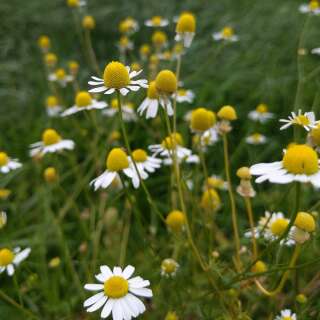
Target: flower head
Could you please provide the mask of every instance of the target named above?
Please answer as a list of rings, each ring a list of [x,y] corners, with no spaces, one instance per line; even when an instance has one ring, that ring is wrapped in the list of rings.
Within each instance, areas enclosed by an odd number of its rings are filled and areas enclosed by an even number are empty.
[[[246,137],[246,141],[248,144],[257,145],[265,144],[267,141],[267,137],[259,133],[254,133]]]
[[[168,228],[172,231],[176,233],[183,231],[186,221],[185,214],[182,212],[178,210],[174,210],[170,212],[166,218],[166,224]]]
[[[218,194],[215,189],[211,188],[210,189],[206,189],[203,193],[202,197],[201,198],[201,207],[206,210],[211,211],[216,211],[220,208],[221,204],[221,200],[219,195]]]
[[[230,106],[231,105],[227,105],[222,107],[221,108],[217,114],[220,119],[229,121],[233,121],[237,119],[237,114],[234,107]]]
[[[176,29],[176,35],[175,40],[178,41],[182,41],[185,47],[190,47],[194,37],[196,29],[196,21],[195,16],[191,13],[186,12],[181,14],[177,22]]]
[[[320,14],[320,4],[318,0],[312,0],[307,4],[303,4],[299,6],[299,11],[302,13],[309,13],[317,15]]]
[[[291,311],[292,310],[286,309],[281,311],[280,315],[276,316],[277,317],[273,320],[297,320],[296,314]]]
[[[46,100],[46,108],[48,116],[53,117],[55,117],[59,115],[61,110],[62,110],[62,106],[60,105],[58,100],[56,96],[48,96]]]
[[[96,24],[95,20],[91,15],[87,15],[83,17],[82,22],[82,27],[87,30],[93,30],[95,28]]]
[[[0,229],[4,228],[4,227],[7,223],[7,215],[5,211],[1,211],[0,214]]]
[[[22,250],[18,247],[17,247],[13,250],[11,250],[7,248],[4,248],[0,249],[0,273],[4,272],[6,270],[8,275],[11,276],[13,275],[15,271],[15,267],[16,267],[24,260],[28,257],[32,249],[28,248],[27,248],[21,251]]]
[[[49,37],[45,35],[41,35],[38,39],[38,45],[43,52],[47,52],[50,48],[51,44],[51,41]]]
[[[152,298],[152,293],[151,289],[147,288],[150,284],[150,282],[139,277],[135,277],[131,278],[135,270],[133,266],[129,265],[123,270],[119,267],[114,267],[112,272],[108,266],[105,265],[100,267],[101,272],[95,276],[99,283],[100,284],[85,284],[84,289],[91,291],[100,291],[83,302],[87,312],[94,312],[102,307],[101,318],[107,318],[112,313],[113,319],[122,320],[134,318],[143,313],[146,309],[144,305],[138,297]]]
[[[119,25],[119,29],[120,33],[126,34],[130,35],[130,34],[134,33],[139,30],[139,26],[137,21],[131,17],[127,17],[127,18],[121,21]]]
[[[176,75],[173,72],[169,70],[163,70],[158,73],[158,74],[155,80],[156,89],[157,89],[160,94],[169,95],[170,95],[175,92],[176,92],[178,86],[177,81]]]
[[[215,113],[210,110],[203,108],[198,108],[194,110],[193,109],[191,116],[191,129],[196,132],[203,132],[208,130],[213,127],[216,121],[216,118]]]
[[[168,25],[169,23],[168,19],[166,19],[160,16],[153,16],[152,18],[145,21],[145,25],[149,27],[164,27]]]
[[[179,267],[179,265],[174,259],[168,258],[166,259],[164,259],[161,264],[161,274],[162,276],[171,277],[175,276],[177,271]]]
[[[162,31],[156,31],[152,34],[152,38],[151,40],[153,44],[157,49],[162,49],[160,48],[166,47],[168,41],[166,33]]]
[[[214,40],[218,41],[222,40],[226,41],[235,42],[239,40],[239,39],[237,35],[236,36],[233,28],[229,26],[225,26],[221,31],[213,33],[212,36]]]
[[[249,112],[248,116],[250,120],[261,122],[259,123],[264,123],[270,119],[274,118],[274,114],[273,114],[268,111],[268,107],[266,104],[262,103],[258,105],[255,110]]]
[[[6,152],[2,151],[0,151],[0,172],[5,174],[13,170],[20,168],[23,165],[16,159],[12,159],[8,156]]]
[[[47,168],[46,168],[43,174],[44,178],[46,182],[51,183],[56,181],[58,177],[57,172],[55,168],[56,167],[49,167]]]
[[[303,114],[301,110],[299,110],[297,115],[294,111],[290,114],[292,115],[287,118],[289,119],[281,119],[278,121],[285,123],[282,127],[281,125],[280,131],[286,129],[291,126],[294,125],[302,126],[306,131],[310,131],[311,129],[316,127],[319,122],[315,120],[315,116],[314,112],[307,112]]]
[[[52,68],[53,66],[54,68],[57,63],[58,59],[56,55],[56,54],[50,52],[46,54],[44,60],[45,58],[45,62],[47,66],[51,68]]]

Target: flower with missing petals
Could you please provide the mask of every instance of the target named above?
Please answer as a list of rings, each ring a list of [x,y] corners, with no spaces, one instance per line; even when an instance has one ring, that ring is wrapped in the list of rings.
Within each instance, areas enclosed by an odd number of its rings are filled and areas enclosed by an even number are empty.
[[[281,119],[278,121],[285,123],[284,125],[280,127],[280,131],[286,129],[291,126],[294,125],[302,126],[306,131],[310,131],[311,129],[316,127],[319,122],[320,121],[316,121],[314,112],[306,112],[303,114],[301,110],[299,110],[297,115],[295,112],[291,112],[291,116],[288,117],[288,119]]]
[[[11,159],[5,152],[1,151],[0,154],[0,172],[5,174],[13,170],[15,170],[23,166],[22,165],[17,159]]]
[[[4,248],[0,249],[0,273],[6,271],[9,276],[13,275],[15,271],[15,267],[16,267],[24,260],[28,257],[32,249],[28,248],[27,248],[21,251],[21,247],[17,247],[13,250],[11,250],[7,248]]]

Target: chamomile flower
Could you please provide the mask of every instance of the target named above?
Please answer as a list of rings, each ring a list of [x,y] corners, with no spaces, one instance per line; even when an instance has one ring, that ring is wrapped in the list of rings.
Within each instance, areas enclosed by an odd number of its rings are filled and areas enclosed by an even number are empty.
[[[75,98],[75,104],[70,108],[64,111],[60,116],[65,117],[76,113],[85,110],[103,109],[107,107],[107,103],[102,101],[101,102],[94,99],[92,97],[88,92],[84,91],[79,91],[81,92],[78,92]]]
[[[179,268],[179,264],[173,259],[171,258],[166,258],[168,259],[164,259],[161,264],[161,275],[167,277],[174,277],[176,274]]]
[[[147,80],[143,79],[137,80],[132,80],[142,72],[142,70],[138,71],[134,71],[130,72],[130,67],[126,66],[119,62],[113,62],[108,63],[105,68],[103,76],[103,79],[93,76],[92,77],[93,81],[89,81],[88,84],[96,87],[88,91],[94,93],[104,92],[104,94],[111,94],[118,90],[121,94],[125,96],[130,91],[138,91],[141,87],[146,88],[148,87]]]
[[[106,170],[99,176],[89,183],[93,185],[95,191],[100,188],[104,189],[109,187],[112,182],[118,177],[120,172],[124,173],[128,177],[132,179],[132,183],[136,189],[139,185],[139,178],[136,172],[131,168],[129,160],[127,154],[120,148],[113,148],[109,153],[106,160]]]
[[[155,81],[151,81],[148,88],[147,92],[147,96],[143,101],[137,110],[137,111],[141,116],[145,111],[146,113],[146,119],[153,118],[157,116],[158,112],[159,104],[166,110],[169,116],[173,116],[173,110],[171,102],[168,98],[166,103],[164,103],[164,100],[160,98],[158,91],[156,87],[156,83]]]
[[[133,42],[126,36],[122,36],[119,41],[117,45],[121,53],[124,53],[128,51],[133,50],[134,46]]]
[[[156,27],[156,28],[160,27],[164,27],[168,25],[169,24],[169,20],[164,18],[160,16],[153,16],[152,18],[145,21],[145,25],[149,27]]]
[[[264,123],[270,119],[274,118],[274,114],[273,114],[268,111],[268,107],[266,104],[262,103],[256,107],[256,109],[250,112],[249,111],[248,118],[254,121],[257,121],[261,123]]]
[[[195,97],[195,95],[193,91],[191,90],[182,89],[178,89],[176,93],[176,101],[179,103],[187,102],[188,103],[192,103]]]
[[[191,150],[186,148],[181,145],[183,145],[183,141],[182,136],[178,133],[174,134],[176,135],[172,134],[171,136],[167,136],[161,143],[162,144],[151,145],[150,144],[149,149],[152,153],[153,151],[153,156],[155,156],[159,155],[168,159],[172,158],[173,154],[173,150],[175,150],[178,160],[182,160],[188,157],[192,154]]]
[[[291,126],[294,125],[302,126],[306,131],[310,131],[312,128],[316,127],[319,122],[320,121],[316,121],[314,112],[306,112],[303,114],[301,110],[299,110],[297,115],[295,112],[291,112],[291,116],[288,117],[288,119],[281,119],[278,121],[285,123],[284,125],[280,127],[280,131],[286,129]]]
[[[152,156],[148,156],[147,152],[145,150],[141,149],[136,149],[132,152],[132,156],[133,160],[130,158],[131,166],[131,167],[135,169],[134,165],[133,164],[134,161],[140,174],[141,178],[146,175],[146,177],[148,177],[148,173],[153,173],[157,169],[161,167],[162,160]]]
[[[5,270],[9,276],[13,275],[15,271],[15,267],[16,267],[24,260],[28,257],[32,249],[28,248],[27,248],[21,251],[21,247],[16,247],[13,251],[7,248],[4,248],[0,249],[0,273],[3,273]]]
[[[216,175],[212,175],[207,179],[206,183],[205,188],[210,188],[217,189],[225,191],[228,190],[228,182],[222,179],[220,176]]]
[[[51,46],[51,42],[50,38],[46,35],[42,35],[38,38],[37,42],[39,47],[44,53],[48,52],[48,50],[49,50]]]
[[[73,150],[75,145],[75,144],[72,140],[64,139],[58,134],[56,130],[52,129],[47,129],[43,132],[42,137],[42,141],[37,142],[30,145],[30,155],[33,156],[40,154],[52,153],[59,152],[65,150]]]
[[[289,309],[285,309],[280,312],[280,315],[276,316],[274,320],[297,320],[297,317],[295,313],[294,313],[290,310]]]
[[[167,36],[165,32],[161,31],[158,30],[158,31],[153,32],[151,40],[153,44],[157,51],[162,50],[160,49],[166,48],[168,44],[168,40]]]
[[[131,17],[127,17],[126,19],[122,20],[119,24],[119,29],[120,33],[128,35],[130,35],[138,31],[139,29],[139,25],[137,21]]]
[[[131,102],[125,102],[121,107],[123,120],[126,122],[136,121],[137,120],[137,116],[135,112],[133,103]],[[119,111],[119,106],[117,98],[115,98],[111,100],[111,108],[106,108],[106,109],[102,111],[102,115],[109,117],[114,117]]]
[[[1,151],[0,152],[0,172],[5,174],[13,170],[15,170],[23,166],[22,165],[18,160],[19,159],[11,159],[5,152]]]
[[[303,4],[299,6],[299,11],[302,13],[308,13],[317,15],[320,14],[320,4],[318,0],[312,0],[307,4]]]
[[[150,45],[146,44],[143,44],[139,49],[139,53],[141,58],[143,61],[147,60],[147,59],[150,55],[151,54],[151,50]]]
[[[221,31],[213,33],[212,36],[215,41],[224,41],[235,42],[239,40],[239,38],[235,33],[233,28],[229,26],[225,26]]]
[[[71,8],[75,8],[87,6],[85,5],[87,4],[85,0],[67,0],[67,5]]]
[[[210,110],[203,108],[198,108],[194,110],[193,109],[191,116],[191,122],[190,126],[192,131],[196,133],[200,133],[201,134],[211,129],[215,125],[216,121],[216,116],[214,112]]]
[[[189,47],[190,47],[192,42],[195,35],[196,27],[196,21],[195,16],[191,13],[186,12],[181,14],[177,21],[176,29],[176,33],[175,40],[183,43],[184,47],[188,48]]]
[[[286,184],[295,181],[303,183],[310,183],[315,187],[320,189],[320,178],[319,161],[317,153],[310,146],[303,144],[298,145],[293,145],[288,147],[284,154],[282,161],[279,161],[271,163],[262,163],[251,166],[250,171],[251,175],[259,176],[256,180],[257,184],[266,181],[278,184]]]
[[[109,317],[112,313],[112,318],[115,320],[126,320],[137,317],[139,315],[145,312],[146,309],[143,303],[138,297],[142,297],[151,298],[153,295],[151,289],[147,288],[150,284],[149,280],[145,280],[138,276],[131,278],[135,270],[133,266],[129,265],[123,270],[119,267],[114,267],[112,271],[108,266],[104,265],[99,268],[101,272],[95,276],[99,283],[100,284],[85,284],[84,289],[91,291],[99,291],[96,294],[84,301],[84,306],[87,312],[94,312],[102,307],[101,316],[102,319]]]
[[[267,141],[267,137],[259,133],[254,133],[246,137],[246,139],[245,139],[248,144],[257,145],[265,144]]]
[[[49,75],[48,80],[50,81],[59,83],[62,87],[64,87],[68,84],[66,83],[72,82],[74,78],[73,77],[72,75],[68,75],[65,70],[66,69],[60,68],[56,70],[55,71],[55,72]]]
[[[49,117],[57,117],[60,113],[62,109],[62,106],[60,105],[56,96],[48,96],[46,102],[46,107],[47,113]]]

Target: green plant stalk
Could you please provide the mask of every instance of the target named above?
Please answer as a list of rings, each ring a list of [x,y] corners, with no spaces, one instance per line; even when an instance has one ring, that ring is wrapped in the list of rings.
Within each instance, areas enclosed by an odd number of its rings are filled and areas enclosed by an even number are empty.
[[[248,216],[249,223],[252,236],[252,246],[253,260],[256,260],[258,255],[258,248],[256,240],[254,222],[253,213],[252,208],[251,201],[250,197],[244,197],[244,199]]]

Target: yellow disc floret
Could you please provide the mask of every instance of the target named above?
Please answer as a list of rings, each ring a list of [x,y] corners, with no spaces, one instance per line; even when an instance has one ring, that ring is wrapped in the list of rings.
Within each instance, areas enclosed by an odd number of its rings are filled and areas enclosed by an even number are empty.
[[[320,122],[316,127],[311,130],[310,136],[312,141],[315,145],[320,146]]]
[[[57,173],[55,168],[53,167],[50,167],[46,168],[43,174],[45,181],[49,183],[53,182],[57,180]]]
[[[178,210],[173,210],[175,211],[171,211],[166,218],[166,225],[174,232],[178,232],[182,231],[186,222],[184,213]]]
[[[250,171],[248,167],[242,167],[238,169],[236,173],[239,178],[242,179],[249,180],[251,179],[251,175]]]
[[[312,175],[318,172],[319,169],[318,164],[318,155],[310,146],[306,145],[294,145],[286,150],[283,158],[282,163],[285,169],[289,172],[295,174],[301,174]]]
[[[92,100],[91,96],[88,92],[84,91],[79,91],[76,96],[75,103],[77,106],[78,107],[85,107],[89,106],[92,102]]]
[[[166,149],[170,150],[174,149],[177,145],[183,145],[183,139],[181,135],[182,134],[176,133],[175,134],[171,134],[171,136],[168,136],[162,141],[161,146]]]
[[[161,47],[167,43],[167,34],[162,31],[155,31],[152,36],[152,43],[157,47]]]
[[[194,15],[190,13],[185,13],[181,14],[177,23],[176,30],[177,33],[194,33],[196,28],[196,20]]]
[[[7,164],[9,160],[9,159],[8,155],[4,152],[0,152],[0,167],[3,166],[7,165]]]
[[[176,76],[172,71],[168,70],[163,70],[158,73],[158,74],[155,81],[157,90],[161,93],[167,94],[171,94],[175,92],[177,89],[177,80]]]
[[[129,85],[130,81],[129,73],[127,69],[122,63],[113,61],[108,64],[105,68],[103,76],[104,81],[105,85],[109,88],[120,89]]]
[[[221,200],[217,192],[212,188],[205,190],[202,196],[201,201],[201,207],[207,210],[215,210],[219,209],[221,202]]]
[[[227,39],[231,38],[234,34],[234,31],[232,27],[224,27],[222,30],[222,36]]]
[[[4,188],[0,188],[0,199],[4,200],[8,198],[11,193],[11,190],[9,189]]]
[[[310,124],[310,122],[309,118],[305,115],[304,115],[300,114],[302,115],[297,115],[293,120],[293,124],[299,125],[302,126],[306,126]]]
[[[179,320],[179,318],[177,314],[175,312],[169,311],[165,317],[165,320]]]
[[[58,59],[57,58],[56,54],[52,53],[47,53],[45,56],[45,62],[47,66],[52,67],[56,65]]]
[[[216,121],[216,117],[214,113],[214,112],[211,111],[204,108],[199,108],[193,111],[192,110],[191,121],[191,126],[192,130],[197,131],[203,132],[209,129],[214,125]]]
[[[218,115],[218,117],[224,120],[232,121],[237,119],[237,115],[234,107],[227,105],[228,106],[223,106],[219,111],[217,115]]]
[[[262,273],[267,271],[267,267],[265,263],[263,261],[259,260],[253,265],[253,267],[251,269],[252,272],[257,273]]]
[[[137,149],[132,152],[132,156],[135,162],[144,162],[146,161],[148,156],[146,151],[145,151],[142,149]]]
[[[92,30],[95,28],[96,22],[95,24],[95,20],[92,16],[88,15],[83,18],[82,23],[83,28],[88,30]]]
[[[266,104],[263,103],[259,104],[256,108],[256,110],[257,112],[262,114],[268,112],[268,106]]]
[[[58,100],[56,96],[48,96],[46,102],[47,107],[50,108],[54,107],[58,105]]]
[[[108,155],[106,162],[107,169],[111,171],[119,171],[125,169],[129,167],[129,162],[127,156],[127,154],[120,148],[113,148],[109,154]]]
[[[46,50],[50,48],[50,42],[51,42],[49,37],[45,35],[43,35],[38,38],[38,44],[41,49],[45,49]]]
[[[153,26],[160,26],[162,21],[163,20],[161,16],[154,16],[151,18],[151,22]]]
[[[64,69],[62,68],[60,68],[55,71],[55,75],[58,80],[62,80],[66,77],[66,73]]]
[[[12,263],[14,258],[14,253],[10,250],[6,248],[2,248],[4,249],[0,249],[0,267],[4,267]]]
[[[149,84],[149,86],[147,92],[147,97],[150,99],[158,99],[159,97],[159,95],[156,87],[156,83],[155,81],[151,81]]]
[[[150,54],[151,50],[149,45],[147,44],[145,44],[141,46],[139,52],[140,50],[140,54],[143,56],[148,56]]]
[[[71,61],[68,63],[68,67],[71,73],[73,74],[77,74],[77,73],[79,69],[79,65],[77,61]]]
[[[43,132],[42,136],[42,140],[45,146],[46,145],[52,145],[57,143],[61,140],[61,136],[57,133],[57,131],[53,129],[47,129]]]
[[[128,281],[124,278],[120,276],[111,276],[104,284],[104,292],[107,297],[114,299],[118,299],[125,296],[128,293],[129,289],[129,285]]]
[[[287,219],[283,218],[277,218],[276,220],[271,223],[270,227],[270,231],[271,231],[273,235],[278,236],[282,236],[282,235],[286,230],[289,223],[289,222]]]
[[[78,7],[80,3],[79,4],[79,0],[67,0],[67,5],[72,8]]]
[[[161,270],[166,274],[171,275],[169,274],[174,274],[177,270],[178,265],[176,261],[174,259],[168,258],[169,259],[164,259],[161,264]]]
[[[319,9],[320,7],[320,5],[318,1],[316,0],[311,0],[309,4],[309,9],[313,11]]]
[[[295,226],[304,231],[309,232],[309,233],[314,231],[316,227],[315,221],[313,216],[310,214],[306,212],[298,212],[297,216],[294,223]]]

